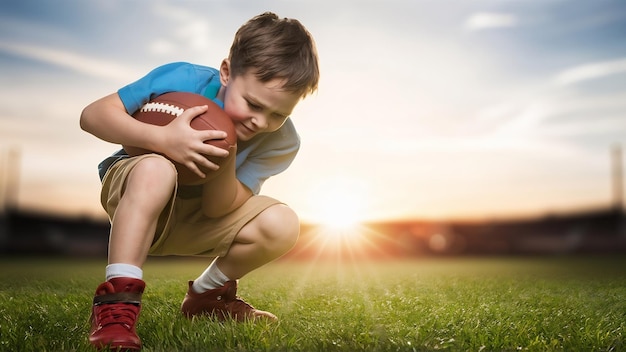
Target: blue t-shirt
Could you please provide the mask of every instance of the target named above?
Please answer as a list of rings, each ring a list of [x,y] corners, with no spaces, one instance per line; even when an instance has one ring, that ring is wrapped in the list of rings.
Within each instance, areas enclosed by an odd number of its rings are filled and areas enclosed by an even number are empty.
[[[216,98],[220,86],[219,71],[214,68],[186,63],[179,62],[164,65],[155,69],[139,80],[119,89],[118,93],[127,111],[131,115],[156,96],[169,92],[189,92],[203,95],[211,99],[223,108],[223,103]],[[251,190],[254,194],[258,194],[264,181],[270,177],[287,169],[294,159],[300,147],[300,139],[291,119],[287,119],[285,123],[275,132],[259,134],[248,141],[238,143],[236,159],[236,174],[239,181]],[[99,168],[99,175],[102,180],[108,168],[116,162],[128,156],[123,148],[100,163]],[[187,186],[183,188],[186,193],[192,196],[200,194],[201,186]]]

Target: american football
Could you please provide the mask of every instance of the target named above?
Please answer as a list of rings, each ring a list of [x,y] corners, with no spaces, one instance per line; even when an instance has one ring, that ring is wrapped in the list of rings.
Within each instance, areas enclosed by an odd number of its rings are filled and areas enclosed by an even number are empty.
[[[179,116],[187,109],[195,106],[208,105],[208,110],[204,113],[194,118],[191,122],[191,127],[197,130],[219,130],[227,133],[227,137],[223,139],[204,141],[207,143],[229,151],[235,147],[237,142],[236,133],[234,126],[229,116],[215,103],[211,100],[201,95],[187,92],[170,92],[158,96],[146,104],[137,111],[132,116],[139,121],[155,125],[164,126],[168,124],[175,118]],[[201,179],[185,166],[175,162],[175,166],[178,171],[179,184],[193,184],[202,183]],[[131,156],[134,156],[153,152],[148,150],[131,146],[123,145],[124,150]],[[218,165],[225,161],[228,158],[212,157],[206,156],[209,160]],[[212,170],[201,170],[208,175]]]

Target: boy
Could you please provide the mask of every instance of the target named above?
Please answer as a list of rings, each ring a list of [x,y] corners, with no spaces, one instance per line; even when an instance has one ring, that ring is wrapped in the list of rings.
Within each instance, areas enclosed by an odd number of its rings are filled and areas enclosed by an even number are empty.
[[[281,18],[270,12],[253,17],[237,31],[228,58],[222,61],[219,70],[186,63],[173,63],[156,68],[146,76],[87,106],[82,112],[80,122],[84,130],[108,142],[139,147],[156,152],[130,158],[122,150],[100,163],[100,176],[103,182],[101,201],[111,220],[108,264],[106,268],[106,281],[97,287],[92,308],[90,343],[98,348],[140,350],[141,343],[135,329],[145,285],[141,268],[148,255],[190,255],[216,258],[202,274],[190,283],[180,309],[185,316],[210,315],[222,319],[278,319],[271,313],[256,309],[236,296],[238,278],[282,255],[294,245],[299,233],[299,217],[289,208],[275,199],[257,195],[264,180],[285,170],[291,163],[299,148],[299,138],[289,116],[299,100],[316,91],[319,78],[317,52],[311,35],[297,20]],[[190,108],[168,125],[162,127],[139,123],[131,115],[150,99],[169,91],[181,91],[203,94],[222,106],[234,123],[238,140],[236,154],[202,143],[207,140],[225,138],[223,131],[197,131],[189,126],[191,119],[207,110],[206,106]],[[180,185],[173,163],[161,154],[184,165],[203,178],[208,170],[212,174],[200,185]],[[219,167],[208,160],[204,154],[226,158]]]

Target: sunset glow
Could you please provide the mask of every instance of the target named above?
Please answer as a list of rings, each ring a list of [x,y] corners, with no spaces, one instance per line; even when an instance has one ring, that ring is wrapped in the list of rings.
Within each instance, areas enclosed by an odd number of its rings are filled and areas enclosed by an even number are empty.
[[[367,201],[366,187],[355,180],[351,180],[343,177],[332,177],[322,181],[314,188],[310,197],[312,209],[314,210],[312,220],[317,224],[340,233],[344,232],[354,227],[364,220],[363,216]]]

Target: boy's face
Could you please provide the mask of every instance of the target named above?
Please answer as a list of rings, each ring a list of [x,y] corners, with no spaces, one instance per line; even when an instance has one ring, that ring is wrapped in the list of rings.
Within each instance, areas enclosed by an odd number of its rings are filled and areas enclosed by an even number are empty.
[[[268,82],[260,82],[253,73],[249,71],[245,74],[234,77],[229,74],[229,68],[224,66],[229,64],[225,61],[221,68],[222,85],[225,86],[223,99],[225,111],[233,120],[239,141],[247,141],[260,133],[273,132],[282,126],[300,100],[300,95],[282,90],[283,80],[275,79]]]

